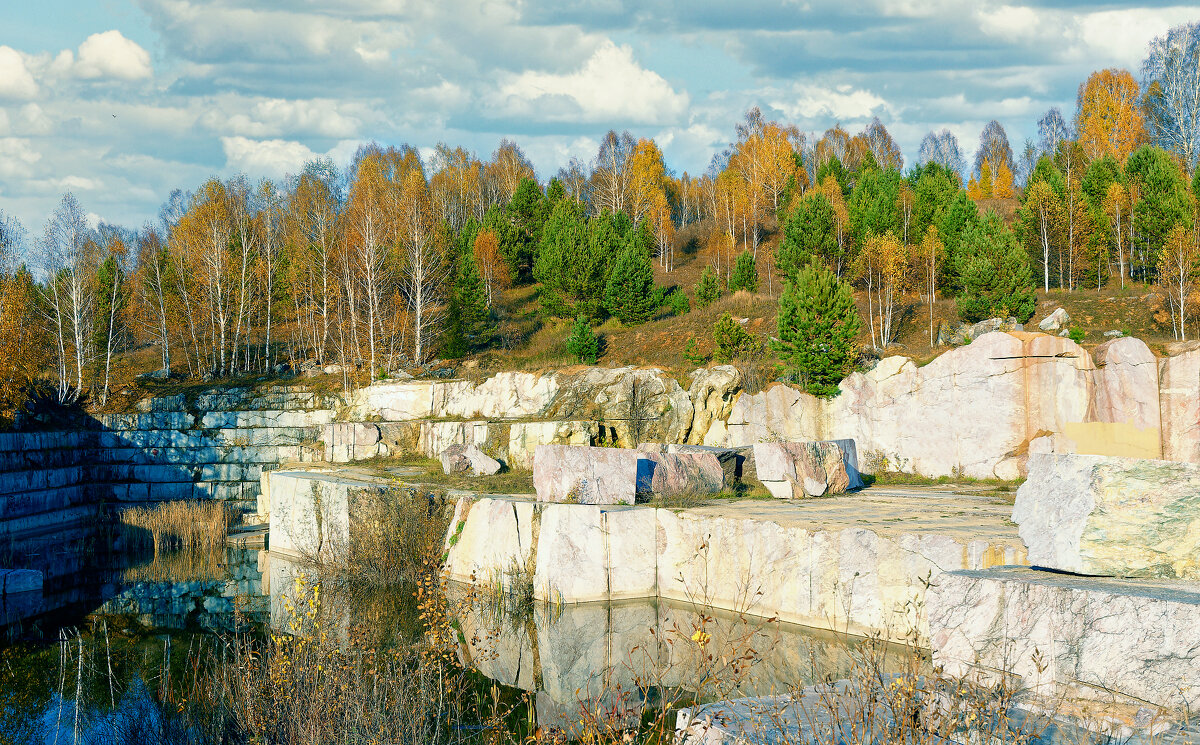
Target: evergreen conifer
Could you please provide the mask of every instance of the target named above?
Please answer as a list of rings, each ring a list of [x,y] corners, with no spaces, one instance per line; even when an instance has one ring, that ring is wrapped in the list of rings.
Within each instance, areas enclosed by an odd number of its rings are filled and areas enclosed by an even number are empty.
[[[736,260],[732,274],[729,281],[729,289],[732,293],[743,289],[751,292],[757,291],[758,283],[758,275],[755,261],[752,253],[748,251],[743,251]]]
[[[960,317],[972,323],[994,317],[1006,318],[1014,317],[1023,324],[1034,314],[1037,299],[1028,255],[1015,236],[995,213],[989,211],[979,222],[964,233],[955,258],[960,292],[957,298],[957,307]]]
[[[630,240],[617,256],[605,290],[604,304],[609,313],[625,325],[635,325],[650,320],[659,304],[655,300],[655,289],[652,263],[648,254],[636,240]]]
[[[449,300],[446,343],[443,352],[445,356],[452,359],[463,357],[490,344],[495,332],[495,323],[487,303],[486,287],[473,256],[468,253],[461,257]]]
[[[837,383],[852,370],[856,360],[856,338],[863,325],[849,285],[841,281],[826,267],[818,262],[811,262],[786,284],[777,315],[777,342],[773,345],[786,372],[797,377],[806,390],[815,395],[831,395],[837,392]]]
[[[695,288],[695,296],[697,305],[702,309],[705,308],[717,300],[720,296],[720,287],[716,276],[710,267],[705,267]]]
[[[588,320],[585,316],[581,315],[576,318],[570,337],[567,340],[566,346],[569,353],[577,358],[579,362],[587,364],[595,364],[599,355],[599,339],[592,331]]]

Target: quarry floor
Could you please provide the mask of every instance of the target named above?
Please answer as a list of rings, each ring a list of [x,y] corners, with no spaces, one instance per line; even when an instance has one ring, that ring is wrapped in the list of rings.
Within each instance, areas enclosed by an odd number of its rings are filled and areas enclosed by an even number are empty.
[[[873,485],[856,492],[799,500],[784,500],[766,497],[744,498],[721,497],[697,500],[698,504],[671,508],[675,511],[707,516],[772,522],[783,527],[810,530],[840,530],[848,528],[869,528],[881,537],[892,538],[907,534],[937,534],[961,540],[981,539],[1020,545],[1016,526],[1012,521],[1012,492],[998,492],[993,486],[965,484],[928,485]],[[417,466],[393,466],[381,469],[358,466],[344,466],[331,469],[329,475],[350,480],[370,482],[382,478],[394,479],[397,483],[445,488],[446,484],[425,482],[422,477],[428,471]],[[450,488],[448,496],[490,496],[522,501],[536,501],[533,494]]]

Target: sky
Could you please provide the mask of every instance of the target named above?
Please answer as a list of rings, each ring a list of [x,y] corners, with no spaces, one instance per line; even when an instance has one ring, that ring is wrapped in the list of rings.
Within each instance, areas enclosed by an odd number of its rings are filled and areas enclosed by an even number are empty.
[[[1148,41],[1176,24],[1200,19],[1200,6],[1051,2],[1035,5],[1004,5],[976,0],[805,0],[716,2],[708,0],[41,0],[37,3],[9,1],[0,13],[0,209],[18,218],[35,238],[65,191],[73,192],[93,219],[137,227],[152,219],[173,188],[194,189],[209,177],[283,178],[313,157],[328,156],[343,166],[361,142],[410,143],[426,154],[439,142],[461,145],[486,159],[505,136],[519,143],[544,181],[573,156],[589,161],[609,128],[656,138],[672,171],[699,173],[734,136],[734,126],[750,106],[816,134],[839,122],[853,134],[878,115],[912,163],[924,133],[946,127],[957,135],[968,162],[984,125],[995,117],[1007,128],[1014,149],[1036,133],[1036,120],[1052,105],[1073,117],[1077,88],[1092,70],[1121,66],[1137,74]]]

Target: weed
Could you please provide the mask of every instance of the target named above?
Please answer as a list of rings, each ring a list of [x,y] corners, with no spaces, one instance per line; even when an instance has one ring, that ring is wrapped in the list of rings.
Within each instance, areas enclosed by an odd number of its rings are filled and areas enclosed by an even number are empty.
[[[132,548],[153,548],[154,552],[180,549],[210,551],[224,546],[233,515],[225,503],[209,501],[174,501],[162,503],[153,507],[137,507],[126,509],[120,513],[120,521],[123,527],[123,533]]]

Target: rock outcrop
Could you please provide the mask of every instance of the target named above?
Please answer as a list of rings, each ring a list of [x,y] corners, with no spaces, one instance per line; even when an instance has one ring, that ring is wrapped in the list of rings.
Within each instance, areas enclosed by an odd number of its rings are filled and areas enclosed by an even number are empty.
[[[381,442],[391,449],[413,449],[435,458],[450,444],[476,445],[516,468],[530,468],[536,445],[601,443],[632,447],[647,442],[736,447],[776,441],[854,440],[865,465],[938,476],[1016,479],[1024,475],[1029,452],[1077,452],[1200,462],[1200,345],[1182,345],[1160,360],[1137,338],[1117,338],[1096,348],[1094,356],[1068,338],[1016,331],[992,331],[921,366],[904,357],[886,357],[869,370],[847,376],[832,399],[817,399],[789,385],[775,384],[755,394],[745,392],[739,371],[728,365],[694,371],[687,389],[659,370],[593,368],[549,374],[503,373],[478,383],[462,380],[415,380],[375,384],[356,393],[342,415],[354,419],[380,418]],[[997,325],[986,323],[972,332]]]
[[[854,373],[841,382],[839,395],[831,399],[818,399],[788,386],[775,385],[756,395],[743,395],[734,402],[724,436],[711,432],[704,444],[737,445],[771,441],[855,440],[861,457],[877,466],[885,460],[888,468],[932,476],[959,474],[975,477],[1015,479],[1021,475],[1030,440],[1043,433],[1063,431],[1068,423],[1093,421],[1094,366],[1088,353],[1070,340],[1038,334],[988,333],[966,346],[948,351],[921,368],[904,357],[887,357],[866,373]]]
[[[1200,465],[1102,456],[1038,454],[1030,457],[1028,480],[1018,489],[1013,515],[1033,565],[1081,574],[1116,577],[1144,577],[1200,580]]]

